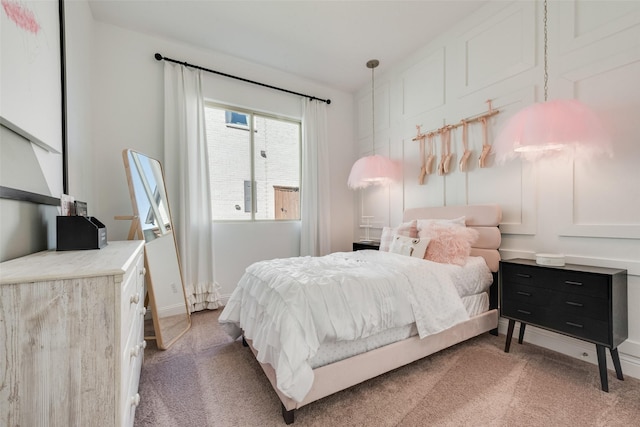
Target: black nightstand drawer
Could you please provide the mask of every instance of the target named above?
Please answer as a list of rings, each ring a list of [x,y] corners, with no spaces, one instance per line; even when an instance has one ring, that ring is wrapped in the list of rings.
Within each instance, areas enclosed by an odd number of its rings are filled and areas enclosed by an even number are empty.
[[[554,310],[566,313],[603,321],[608,321],[609,311],[608,299],[596,298],[580,294],[575,294],[556,292],[551,292],[551,304]]]
[[[502,269],[503,281],[513,284],[520,284],[544,288],[555,291],[577,293],[602,298],[608,298],[608,283],[609,277],[591,274],[585,274],[573,271],[567,271],[561,268],[505,264]]]
[[[577,293],[605,299],[609,297],[609,277],[590,274],[584,274],[577,272],[565,272],[561,275],[555,275],[551,281],[550,286],[552,286],[558,291],[562,292]]]
[[[552,276],[542,270],[535,267],[518,265],[502,264],[501,276],[503,281],[516,284],[515,283],[532,286],[544,287],[548,286],[548,282],[551,280]]]
[[[515,319],[522,322],[536,326],[540,326],[550,330],[593,342],[600,343],[607,345],[610,341],[608,330],[608,322],[569,313],[565,313],[539,306],[513,301],[506,300],[503,302],[502,315],[505,317]]]
[[[504,288],[503,292],[504,298],[516,302],[541,306],[548,306],[551,298],[552,294],[549,290],[543,288],[532,286],[524,285],[517,283],[513,283],[508,287]]]
[[[549,321],[548,326],[554,330],[578,338],[605,345],[608,345],[611,341],[608,330],[608,322],[579,316],[572,315],[567,313],[561,313],[556,315]]]
[[[530,286],[514,283],[504,289],[503,294],[504,299],[517,303],[522,303],[541,307],[552,311],[563,312],[604,321],[608,319],[609,308],[607,301],[600,298],[596,298],[576,293],[557,292],[544,288]]]
[[[543,325],[548,323],[550,315],[547,309],[539,305],[534,305],[519,301],[514,301],[507,299],[503,299],[501,309],[501,316],[509,318],[516,319],[523,322],[538,325]]]

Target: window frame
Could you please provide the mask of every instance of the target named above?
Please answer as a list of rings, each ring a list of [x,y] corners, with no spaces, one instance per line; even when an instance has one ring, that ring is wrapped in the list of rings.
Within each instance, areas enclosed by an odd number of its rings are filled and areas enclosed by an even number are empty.
[[[251,217],[247,219],[217,219],[213,219],[213,223],[256,223],[260,222],[269,223],[299,222],[302,220],[301,209],[301,203],[303,191],[302,180],[303,173],[302,152],[302,119],[263,111],[246,108],[207,99],[205,99],[204,108],[213,108],[225,111],[225,117],[227,111],[243,114],[247,116],[248,126],[241,126],[225,122],[225,126],[241,130],[245,130],[249,132],[250,138],[250,145],[249,149],[250,155],[251,182],[255,184],[255,140],[254,117],[257,116],[269,119],[283,121],[298,125],[298,138],[299,152],[298,165],[299,163],[298,189],[300,196],[299,204],[300,218],[296,219],[266,219],[256,218],[256,185],[252,184],[251,205]],[[210,143],[207,140],[207,148]],[[206,155],[210,155],[209,149]]]

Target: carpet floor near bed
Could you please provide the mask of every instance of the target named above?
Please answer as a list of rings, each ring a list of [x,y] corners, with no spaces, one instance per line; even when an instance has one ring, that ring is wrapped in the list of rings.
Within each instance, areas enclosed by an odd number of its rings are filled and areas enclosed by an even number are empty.
[[[419,361],[313,403],[296,411],[295,426],[629,426],[640,423],[640,380],[628,377],[623,381],[616,380],[614,372],[609,373],[609,393],[601,392],[598,370],[595,365],[529,344],[512,343],[510,354],[503,353],[504,337],[485,334]],[[173,427],[208,426],[283,426],[280,402],[250,350],[231,340],[217,324],[219,310],[195,313],[192,317],[193,328],[167,351],[158,351],[152,341],[146,349],[139,390],[141,401],[136,413],[135,426]]]

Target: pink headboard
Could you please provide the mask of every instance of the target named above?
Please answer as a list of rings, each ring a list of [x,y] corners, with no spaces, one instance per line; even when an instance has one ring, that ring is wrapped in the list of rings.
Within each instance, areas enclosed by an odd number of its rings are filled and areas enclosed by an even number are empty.
[[[462,206],[428,207],[416,208],[412,208],[405,210],[403,217],[404,222],[416,219],[452,219],[464,216],[466,225],[477,230],[480,234],[479,238],[474,244],[471,251],[471,256],[482,256],[493,273],[498,271],[500,256],[498,249],[501,243],[501,235],[498,226],[502,218],[502,214],[500,206],[496,205],[466,205]]]

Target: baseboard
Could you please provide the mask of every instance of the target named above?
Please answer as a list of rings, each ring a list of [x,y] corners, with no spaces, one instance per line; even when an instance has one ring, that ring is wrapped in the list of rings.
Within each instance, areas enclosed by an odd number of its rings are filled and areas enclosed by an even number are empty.
[[[528,326],[525,332],[524,341],[542,347],[597,365],[596,347],[593,344],[532,326]],[[623,375],[640,379],[640,343],[626,341],[618,347]],[[499,333],[506,334],[508,327],[508,320],[500,317],[499,324]],[[517,338],[519,333],[520,323],[516,321],[516,325],[513,335],[512,346],[517,345]],[[614,368],[609,352],[606,352],[607,356],[607,365],[610,370]]]

